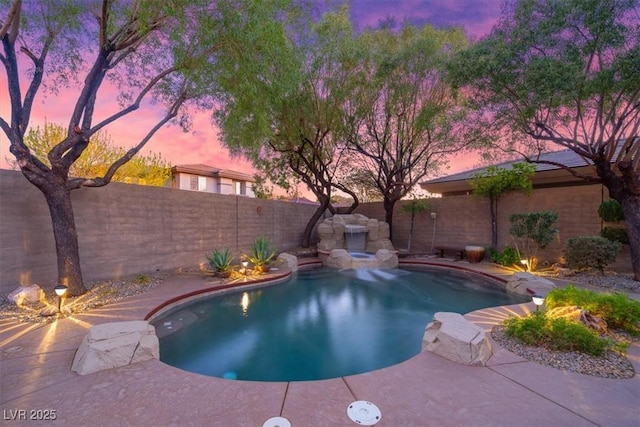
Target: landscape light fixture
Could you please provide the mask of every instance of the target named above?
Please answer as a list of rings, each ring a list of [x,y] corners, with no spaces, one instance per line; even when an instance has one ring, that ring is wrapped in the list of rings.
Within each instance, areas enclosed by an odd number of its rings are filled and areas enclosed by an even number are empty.
[[[541,295],[537,294],[532,295],[532,299],[534,303],[536,306],[536,313],[538,313],[539,307],[540,306],[544,303],[545,297]]]
[[[244,270],[245,280],[246,280],[248,273],[247,268],[248,270],[248,261],[246,260],[242,260],[242,263],[241,261]]]
[[[56,294],[58,297],[58,312],[61,312],[61,303],[62,299],[66,293],[68,288],[64,285],[62,284],[58,284],[60,285],[55,286],[54,290]]]

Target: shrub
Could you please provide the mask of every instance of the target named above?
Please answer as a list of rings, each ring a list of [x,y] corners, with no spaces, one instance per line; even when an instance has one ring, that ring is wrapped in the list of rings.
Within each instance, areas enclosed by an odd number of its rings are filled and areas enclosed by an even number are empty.
[[[512,247],[506,246],[502,252],[492,249],[490,250],[491,256],[491,260],[496,263],[505,266],[511,266],[515,264],[520,264],[521,256],[518,250]]]
[[[568,239],[563,249],[564,256],[567,264],[570,268],[583,269],[593,267],[602,272],[606,266],[615,261],[616,257],[620,250],[622,245],[620,242],[616,242],[597,236],[579,236]]]
[[[577,306],[585,310],[591,314],[602,318],[610,328],[616,328],[623,329],[633,335],[640,335],[640,302],[630,299],[626,294],[615,294],[599,293],[570,285],[566,287],[554,289],[548,293],[545,299],[546,306],[550,309],[557,307],[568,306]]]
[[[612,241],[616,241],[625,244],[629,244],[628,234],[624,228],[612,227],[604,227],[600,233],[601,237],[605,238]]]
[[[621,204],[617,201],[612,199],[607,201],[602,202],[598,209],[598,213],[601,219],[608,222],[616,222],[620,221],[624,219],[624,213]]]
[[[527,344],[534,345],[561,351],[577,351],[598,356],[602,355],[608,348],[612,348],[614,343],[601,337],[595,332],[580,323],[562,318],[549,319],[543,314],[535,314],[524,318],[514,317],[508,318],[505,322],[506,334],[518,339]]]
[[[534,270],[537,263],[536,254],[538,249],[544,249],[552,242],[557,230],[552,227],[558,218],[558,213],[549,211],[538,212],[514,214],[509,217],[511,224],[510,233],[514,238],[517,247],[527,260],[527,270]]]
[[[143,273],[141,273],[134,277],[133,282],[139,285],[145,285],[149,283],[150,283],[151,280],[150,277]]]

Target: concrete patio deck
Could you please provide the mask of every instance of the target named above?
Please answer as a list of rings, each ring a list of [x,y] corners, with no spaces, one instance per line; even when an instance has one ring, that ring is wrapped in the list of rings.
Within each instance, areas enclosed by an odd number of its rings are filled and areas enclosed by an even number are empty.
[[[273,416],[287,417],[293,426],[356,426],[346,415],[347,405],[356,400],[370,401],[379,407],[383,417],[375,426],[640,426],[640,346],[637,341],[628,351],[637,374],[632,379],[614,380],[566,372],[527,361],[492,343],[494,354],[487,367],[470,367],[456,364],[429,352],[423,352],[405,362],[369,373],[320,381],[273,383],[223,380],[182,371],[158,361],[149,361],[84,376],[70,370],[75,351],[90,326],[106,322],[143,319],[155,308],[176,296],[202,289],[207,285],[201,275],[187,274],[172,277],[152,291],[85,313],[77,314],[48,325],[23,324],[4,320],[0,321],[0,408],[2,412],[2,425],[123,426],[259,426]],[[488,330],[510,314],[534,309],[531,304],[486,309],[467,314],[467,318]],[[491,274],[502,273],[489,266],[456,262],[455,266]],[[29,418],[46,414],[41,411],[55,411],[55,421],[39,421]]]

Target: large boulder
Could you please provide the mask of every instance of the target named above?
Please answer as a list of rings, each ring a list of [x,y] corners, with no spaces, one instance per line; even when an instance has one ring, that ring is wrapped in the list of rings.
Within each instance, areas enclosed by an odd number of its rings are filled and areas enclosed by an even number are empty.
[[[397,254],[395,251],[391,251],[387,249],[381,249],[376,252],[375,256],[377,261],[378,268],[396,268],[399,262]]]
[[[44,300],[45,296],[44,291],[36,284],[26,286],[21,286],[16,289],[9,294],[7,298],[18,306],[26,304],[30,304],[37,303]]]
[[[466,319],[458,313],[444,312],[436,312],[433,321],[427,325],[423,339],[422,348],[437,354],[457,363],[473,366],[485,366],[492,355],[492,348],[484,330]]]
[[[324,265],[331,268],[341,269],[352,268],[352,258],[350,254],[344,249],[332,249],[329,255],[324,261]]]
[[[127,365],[151,359],[159,359],[159,342],[155,332],[155,328],[146,321],[125,321],[108,323],[97,325],[90,328],[88,333],[83,339],[75,355],[72,365],[72,371],[84,375],[104,370]]]
[[[288,253],[282,253],[278,255],[278,260],[279,260],[285,265],[293,272],[299,271],[298,270],[298,260],[296,256]]]
[[[508,281],[506,287],[506,291],[509,293],[531,296],[532,294],[545,295],[550,291],[556,287],[554,282],[539,276],[524,272],[520,272],[512,275]]]

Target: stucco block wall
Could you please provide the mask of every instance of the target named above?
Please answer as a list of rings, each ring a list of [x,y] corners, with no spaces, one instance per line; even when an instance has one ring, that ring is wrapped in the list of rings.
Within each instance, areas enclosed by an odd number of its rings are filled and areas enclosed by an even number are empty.
[[[197,267],[207,262],[205,256],[215,248],[227,247],[237,255],[248,250],[253,240],[259,236],[269,236],[280,251],[299,246],[304,228],[317,207],[310,205],[299,205],[283,202],[183,190],[112,183],[102,188],[85,188],[73,191],[72,196],[79,240],[81,262],[84,278],[88,281],[122,277],[141,273]],[[46,202],[42,194],[17,171],[0,170],[0,289],[12,291],[18,283],[52,285],[57,279],[57,268],[52,227]]]
[[[215,248],[227,247],[237,255],[247,251],[255,237],[266,236],[282,251],[299,246],[304,228],[317,206],[193,191],[112,183],[105,187],[80,189],[72,192],[84,279],[88,281],[116,278],[156,271],[197,268],[206,264],[205,255]],[[11,292],[19,283],[52,286],[57,279],[55,248],[50,217],[44,196],[17,171],[0,170],[0,292]],[[508,218],[512,213],[552,210],[559,213],[558,234],[555,241],[540,256],[542,260],[557,261],[566,239],[573,236],[599,233],[601,224],[596,210],[607,193],[600,185],[583,186],[534,190],[531,196],[513,193],[504,196],[499,200],[498,223],[499,250],[513,243],[508,231],[510,224]],[[491,235],[488,199],[469,196],[430,199],[431,209],[416,216],[412,241],[412,252],[430,252],[432,246],[445,245],[459,246],[474,245],[490,246]],[[394,246],[399,250],[407,247],[411,215],[401,210],[404,201],[397,204],[394,214]],[[372,218],[384,220],[384,211],[381,203],[360,204],[356,212]],[[616,264],[617,269],[631,270],[628,246],[624,246]],[[431,219],[430,212],[438,214],[435,222]]]
[[[509,193],[500,198],[498,204],[498,245],[501,250],[507,245],[514,246],[509,230],[510,226],[509,215],[516,213],[547,211],[556,211],[559,215],[556,225],[558,232],[554,241],[544,250],[539,253],[541,259],[556,263],[561,256],[562,247],[568,238],[580,235],[599,235],[601,223],[597,210],[602,200],[608,199],[608,191],[600,185],[584,185],[582,186],[535,189],[530,196],[519,193]],[[469,195],[429,199],[431,209],[416,215],[414,222],[414,232],[412,238],[412,252],[430,252],[432,245],[454,246],[479,245],[487,247],[491,246],[491,232],[489,203],[487,198],[475,198]],[[403,211],[401,207],[407,201],[401,201],[395,207],[393,224],[394,244],[399,250],[407,247],[409,233],[411,214]],[[359,205],[356,212],[377,219],[384,219],[384,210],[381,203],[368,203]],[[615,267],[627,270],[631,269],[627,245],[624,245]],[[435,223],[435,239],[433,234],[434,224],[429,212],[435,212],[437,216]]]

